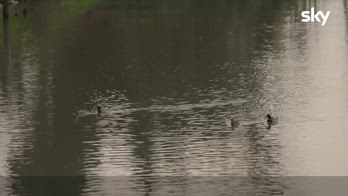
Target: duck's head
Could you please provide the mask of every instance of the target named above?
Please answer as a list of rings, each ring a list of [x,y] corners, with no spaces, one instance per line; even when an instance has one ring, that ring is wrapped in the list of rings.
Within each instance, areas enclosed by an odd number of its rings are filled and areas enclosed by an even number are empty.
[[[272,118],[270,114],[268,114],[266,115],[267,119],[272,119]]]

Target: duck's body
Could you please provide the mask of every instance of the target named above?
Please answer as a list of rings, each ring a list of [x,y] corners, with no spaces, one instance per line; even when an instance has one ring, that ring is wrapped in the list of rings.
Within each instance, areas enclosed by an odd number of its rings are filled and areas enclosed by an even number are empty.
[[[77,118],[83,118],[89,116],[96,116],[94,115],[100,116],[105,113],[102,112],[102,110],[100,106],[97,106],[96,112],[92,112],[87,110],[80,110],[73,113],[73,115]]]
[[[277,117],[273,117],[269,114],[266,115],[267,119],[267,123],[272,124],[276,123],[278,120],[278,118]]]
[[[103,110],[100,106],[97,106],[97,115],[100,117],[108,117],[113,116],[113,113],[112,112],[107,110]]]
[[[98,104],[97,109],[97,114],[100,115],[102,114],[102,111],[100,106]]]
[[[239,126],[239,122],[233,119],[231,119],[230,125],[232,128],[235,127]]]
[[[226,125],[229,127],[234,128],[238,126],[239,126],[239,122],[238,121],[233,119],[233,118],[229,119],[226,119]]]
[[[73,115],[77,118],[81,118],[93,115],[95,115],[95,113],[87,111],[88,110],[80,110],[73,113]]]

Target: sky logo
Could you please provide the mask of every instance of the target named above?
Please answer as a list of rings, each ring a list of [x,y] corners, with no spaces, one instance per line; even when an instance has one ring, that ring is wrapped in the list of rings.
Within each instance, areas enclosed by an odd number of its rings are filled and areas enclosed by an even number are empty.
[[[301,22],[305,22],[305,23],[309,22],[313,23],[316,22],[321,23],[321,24],[323,27],[326,23],[328,19],[331,12],[331,11],[326,12],[326,14],[324,14],[324,12],[319,10],[319,11],[316,12],[314,7],[312,7],[310,11],[302,11],[301,15],[302,17],[302,18]]]

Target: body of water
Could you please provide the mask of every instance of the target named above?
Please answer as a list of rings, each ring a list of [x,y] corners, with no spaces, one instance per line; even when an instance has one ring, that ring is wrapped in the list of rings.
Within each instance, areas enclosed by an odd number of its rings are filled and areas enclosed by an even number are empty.
[[[4,178],[0,184],[9,195],[29,193],[47,195],[46,191],[35,186],[45,184],[49,187],[56,182],[69,182],[67,186],[51,187],[47,191],[67,191],[83,195],[161,195],[165,194],[178,195],[200,193],[199,195],[224,195],[232,192],[238,195],[287,194],[291,183],[309,195],[326,194],[315,189],[304,189],[297,178],[283,176],[348,176],[348,122],[348,81],[347,4],[345,0],[293,0],[275,1],[235,0],[231,1],[183,0],[174,1],[162,0],[85,0],[35,0],[22,2],[12,7],[10,21],[2,26],[0,44],[0,173]],[[300,12],[312,7],[332,13],[324,27],[317,23],[301,23]],[[267,113],[280,117],[278,123],[270,127],[266,123]],[[230,117],[238,120],[240,125],[232,129],[225,124]],[[77,119],[73,114],[82,110],[89,115]],[[100,116],[95,113],[97,104],[104,110]],[[324,180],[332,182],[337,178]]]

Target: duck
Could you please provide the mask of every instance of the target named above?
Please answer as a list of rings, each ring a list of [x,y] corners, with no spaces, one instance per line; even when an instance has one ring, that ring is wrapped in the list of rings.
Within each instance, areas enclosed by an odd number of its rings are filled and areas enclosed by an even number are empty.
[[[267,121],[267,123],[272,124],[276,123],[278,120],[278,118],[277,117],[273,117],[269,114],[266,115]]]
[[[232,118],[231,117],[230,124],[230,125],[232,128],[235,127],[239,126],[239,122],[235,120]]]
[[[232,118],[228,119],[226,117],[226,125],[231,128],[235,128],[235,127],[239,126],[239,122],[236,120]]]
[[[75,117],[76,118],[81,118],[91,115],[91,112],[90,112],[86,110],[81,110],[73,112],[73,114]]]
[[[97,106],[97,113],[99,117],[102,113],[102,110],[100,106],[98,104]]]
[[[98,105],[96,107],[97,112],[96,110],[96,113],[98,117],[112,117],[113,115],[112,111],[102,109],[102,107]]]
[[[82,110],[76,111],[72,114],[76,117],[74,118],[83,118],[89,116],[98,115],[99,117],[102,113],[102,110],[100,106],[98,104],[96,107],[97,111],[96,112],[92,112],[87,110]]]

